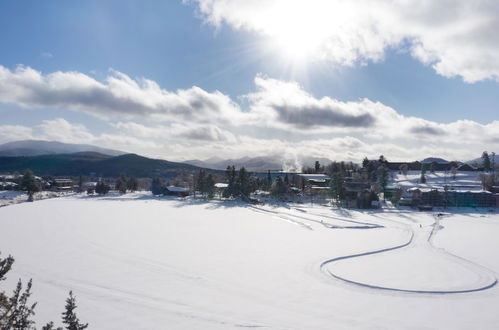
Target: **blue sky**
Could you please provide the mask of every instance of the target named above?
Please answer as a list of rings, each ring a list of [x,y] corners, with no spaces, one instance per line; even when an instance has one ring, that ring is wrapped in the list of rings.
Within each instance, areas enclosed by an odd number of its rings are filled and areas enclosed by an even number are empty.
[[[359,41],[359,36],[374,33],[361,22],[338,25],[343,31],[338,44],[338,26],[312,24],[325,8],[344,13],[362,9],[344,7],[340,1],[310,1],[274,2],[276,8],[266,8],[266,2],[209,0],[187,1],[20,1],[0,1],[0,65],[5,76],[0,78],[0,142],[21,138],[56,138],[70,142],[88,141],[116,148],[168,159],[207,158],[223,146],[221,155],[227,157],[244,156],[245,144],[261,146],[250,151],[259,155],[296,152],[290,141],[304,140],[312,155],[355,160],[381,153],[396,159],[429,156],[433,146],[440,146],[435,151],[452,158],[479,156],[482,150],[497,148],[499,137],[495,131],[499,119],[498,64],[483,60],[495,54],[497,38],[471,28],[457,38],[447,38],[439,29],[461,30],[468,23],[459,12],[435,25],[426,14],[446,8],[419,8],[421,17],[404,17],[412,8],[390,8],[395,14],[378,18],[375,10],[357,15],[380,23],[372,38]],[[207,112],[176,116],[183,109],[144,110],[136,117],[129,108],[122,117],[118,109],[102,107],[101,113],[96,102],[81,98],[89,91],[76,89],[70,93],[75,99],[60,101],[62,91],[52,89],[47,77],[54,72],[81,74],[101,84],[118,72],[135,81],[145,78],[176,98],[159,102],[184,102],[186,96],[177,95],[178,89],[189,91],[195,86],[215,100]],[[346,116],[361,118],[362,113],[376,118],[377,114],[406,122],[405,131],[384,136],[380,133],[392,127],[369,123],[363,127],[341,120]],[[24,69],[32,70],[47,79],[43,97],[27,97],[40,89],[19,80]],[[490,8],[478,1],[476,10],[468,15],[478,21],[498,23]],[[454,142],[460,130],[472,134],[480,131],[487,136],[467,146]],[[293,103],[281,95],[291,91],[297,96]],[[417,153],[400,153],[401,148],[418,148]],[[14,97],[11,91],[20,89],[26,94]],[[212,116],[229,118],[231,120],[213,120]],[[317,36],[322,36],[315,44],[308,43]],[[393,21],[392,26],[383,26],[384,21]],[[324,140],[335,140],[331,145],[323,144]],[[434,139],[441,141],[445,139],[445,148]],[[259,13],[269,19],[263,22]],[[470,60],[468,52],[477,56]],[[455,1],[455,7],[465,2]],[[431,134],[423,137],[422,130]],[[289,21],[284,18],[290,12]]]

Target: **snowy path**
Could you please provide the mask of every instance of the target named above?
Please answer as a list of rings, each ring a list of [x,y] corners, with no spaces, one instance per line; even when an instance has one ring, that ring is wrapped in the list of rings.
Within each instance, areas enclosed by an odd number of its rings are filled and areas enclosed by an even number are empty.
[[[376,229],[388,227],[395,227],[407,234],[406,240],[399,244],[384,248],[336,257],[327,260],[320,264],[321,271],[334,278],[364,288],[398,292],[429,294],[450,294],[476,292],[492,288],[498,283],[494,272],[480,265],[440,248],[436,248],[432,243],[432,239],[441,228],[439,221],[439,217],[435,216],[433,223],[429,224],[425,220],[425,228],[421,222],[412,222],[389,219],[381,214],[373,218],[374,222],[356,221],[345,217],[333,216],[323,211],[311,210],[293,207],[286,209],[281,208],[277,210],[260,207],[252,207],[253,211],[268,213],[276,217],[311,230],[318,224],[328,229]],[[399,278],[373,278],[379,273],[386,275],[387,262],[397,265],[404,263],[403,259],[412,260],[418,260],[417,265],[406,265],[412,273],[400,272]],[[370,272],[361,271],[359,268],[371,262],[375,264]],[[348,261],[346,265],[337,267],[337,263]],[[389,272],[393,274],[398,272],[395,266]],[[382,258],[376,258],[372,262],[368,257],[377,257],[382,254]],[[394,255],[386,255],[395,252],[402,252]],[[388,286],[383,284],[388,282],[393,285]],[[400,212],[394,213],[400,217]],[[463,278],[464,282],[456,278]]]
[[[321,270],[333,277],[351,284],[372,289],[400,292],[430,294],[446,294],[467,293],[485,290],[494,287],[497,282],[494,272],[478,264],[448,252],[444,249],[433,247],[432,239],[440,229],[439,218],[435,216],[435,222],[425,227],[420,224],[404,224],[411,233],[406,242],[391,247],[333,258],[325,261],[321,265]],[[386,263],[393,263],[399,266],[408,259],[420,261],[413,265],[409,264],[407,268],[412,269],[413,273],[407,278],[397,279],[392,278],[388,281],[392,284],[397,283],[401,286],[388,286],[374,284],[384,282],[385,278],[379,278],[371,282],[369,278],[358,280],[363,277],[361,272],[352,277],[348,275],[339,275],[343,272],[335,270],[334,264],[346,260],[350,261],[359,258],[354,262],[369,263],[368,257],[377,256],[381,254],[386,258],[378,258],[375,262],[375,268],[386,276]],[[438,273],[443,271],[440,267],[445,263],[450,264],[453,270],[453,275]],[[467,283],[452,283],[457,278],[465,278]],[[428,264],[434,267],[424,267],[425,259],[434,259]],[[424,279],[418,283],[422,277],[431,278],[432,283],[428,283]],[[386,253],[392,253],[396,251],[401,253],[386,257]],[[397,273],[396,267],[388,271]],[[418,280],[411,281],[411,277]],[[385,219],[385,223],[391,220]]]

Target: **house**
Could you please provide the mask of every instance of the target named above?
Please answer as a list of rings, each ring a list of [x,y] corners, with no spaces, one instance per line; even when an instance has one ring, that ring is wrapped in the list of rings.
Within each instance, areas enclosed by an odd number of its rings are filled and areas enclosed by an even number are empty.
[[[368,182],[363,181],[359,182],[344,182],[345,205],[346,207],[359,208],[369,208],[373,207],[372,201],[378,200],[377,194],[372,191],[371,186]]]
[[[302,187],[307,188],[311,188],[313,189],[329,187],[329,182],[330,184],[331,179],[330,177],[324,174],[296,174],[296,175],[302,182]]]
[[[475,171],[479,170],[475,167],[469,164],[464,164],[460,165],[457,169],[459,171]]]
[[[164,194],[167,195],[182,197],[184,197],[189,196],[190,192],[190,189],[188,188],[176,186],[167,186],[164,191]]]
[[[69,192],[73,191],[74,187],[73,186],[73,181],[70,179],[58,178],[53,180],[51,184],[51,188],[53,191],[64,192]]]

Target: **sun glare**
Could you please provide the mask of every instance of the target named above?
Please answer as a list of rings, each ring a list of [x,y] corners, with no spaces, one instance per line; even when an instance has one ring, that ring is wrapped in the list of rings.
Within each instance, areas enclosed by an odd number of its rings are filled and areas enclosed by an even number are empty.
[[[332,13],[328,10],[321,12],[314,11],[310,12],[312,7],[301,1],[290,1],[286,3],[285,10],[275,8],[275,10],[271,9],[270,14],[266,17],[272,17],[272,19],[260,21],[262,28],[272,39],[272,48],[277,50],[280,56],[291,62],[303,62],[319,56],[321,46],[326,38],[326,22],[330,22],[332,18]]]

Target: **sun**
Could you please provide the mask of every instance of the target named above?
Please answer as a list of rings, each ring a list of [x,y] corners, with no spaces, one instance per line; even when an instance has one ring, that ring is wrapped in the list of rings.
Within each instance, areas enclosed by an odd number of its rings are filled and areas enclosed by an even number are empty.
[[[300,62],[307,61],[320,56],[321,46],[326,38],[326,31],[324,28],[324,20],[328,20],[327,13],[311,12],[309,6],[304,2],[290,1],[285,7],[285,12],[274,12],[270,10],[267,20],[260,22],[264,32],[271,38],[272,46],[285,59],[294,62]]]

